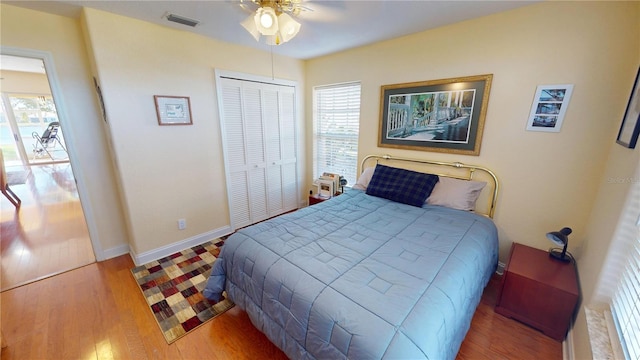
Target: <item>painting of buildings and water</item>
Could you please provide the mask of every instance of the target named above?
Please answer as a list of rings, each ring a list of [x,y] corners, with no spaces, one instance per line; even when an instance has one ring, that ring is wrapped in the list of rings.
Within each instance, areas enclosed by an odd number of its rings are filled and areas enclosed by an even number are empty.
[[[414,141],[435,142],[465,144],[469,142],[471,125],[476,93],[475,88],[465,90],[429,92],[397,95],[390,95],[386,126],[386,139]]]

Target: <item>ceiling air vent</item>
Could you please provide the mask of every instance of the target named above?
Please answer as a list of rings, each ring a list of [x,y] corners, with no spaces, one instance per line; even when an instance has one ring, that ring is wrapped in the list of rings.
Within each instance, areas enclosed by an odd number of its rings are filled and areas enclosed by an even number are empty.
[[[191,19],[181,16],[173,14],[168,13],[167,15],[166,13],[166,19],[173,22],[189,26],[194,27],[198,24],[199,24],[199,21]]]

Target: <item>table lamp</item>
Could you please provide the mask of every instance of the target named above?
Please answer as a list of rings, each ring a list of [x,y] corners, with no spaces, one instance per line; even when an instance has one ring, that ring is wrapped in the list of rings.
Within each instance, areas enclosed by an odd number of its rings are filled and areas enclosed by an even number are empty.
[[[564,262],[571,262],[571,256],[567,255],[568,235],[572,233],[572,229],[568,227],[564,227],[559,231],[550,232],[545,235],[550,241],[559,246],[563,246],[562,250],[557,248],[553,248],[549,250],[549,256],[557,260]]]

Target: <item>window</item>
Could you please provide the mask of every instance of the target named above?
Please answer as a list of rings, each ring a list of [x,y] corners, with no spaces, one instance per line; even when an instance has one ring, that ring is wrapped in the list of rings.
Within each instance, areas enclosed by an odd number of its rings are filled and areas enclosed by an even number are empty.
[[[639,201],[630,201],[630,206],[626,209],[625,213],[633,217],[635,221],[628,222],[627,225],[623,223],[620,229],[622,233],[621,236],[627,236],[632,243],[622,275],[614,292],[611,307],[618,334],[620,336],[623,350],[627,359],[640,359],[640,208]],[[636,194],[636,199],[640,198],[640,194]]]
[[[610,251],[612,261],[619,270],[611,272],[612,279],[602,279],[606,283],[611,284],[612,293],[610,302],[611,312],[625,358],[631,360],[640,360],[640,176],[635,178],[620,179],[631,182],[631,187],[614,236],[613,245]],[[640,175],[640,166],[636,173]],[[618,348],[614,344],[614,351]]]
[[[325,172],[341,174],[348,181],[348,185],[354,185],[357,178],[358,144],[360,109],[360,101],[361,85],[359,82],[315,87],[313,93],[314,141],[314,160],[313,175],[315,179]]]

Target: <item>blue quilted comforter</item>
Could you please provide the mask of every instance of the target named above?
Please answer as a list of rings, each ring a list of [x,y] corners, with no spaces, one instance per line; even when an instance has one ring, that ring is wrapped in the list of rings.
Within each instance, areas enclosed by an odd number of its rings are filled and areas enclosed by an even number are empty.
[[[477,214],[435,206],[414,207],[367,195],[363,191],[352,190],[330,200],[242,229],[227,239],[203,293],[208,298],[217,300],[225,289],[230,299],[247,312],[253,324],[292,359],[378,359],[382,358],[431,359],[454,359],[464,338],[483,291],[497,264],[498,243],[496,227],[491,220]]]

